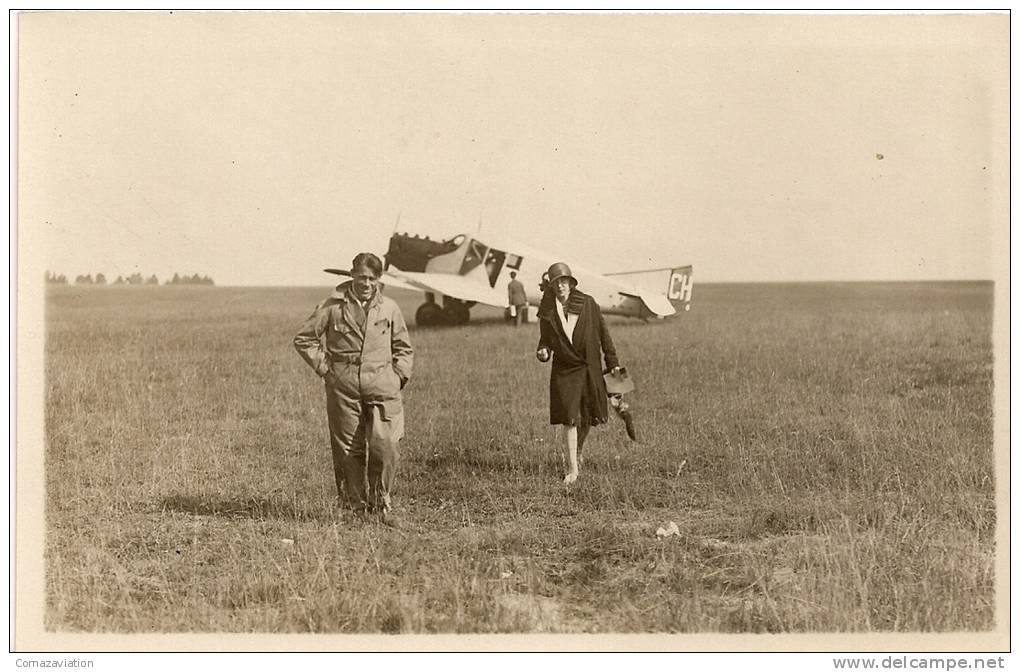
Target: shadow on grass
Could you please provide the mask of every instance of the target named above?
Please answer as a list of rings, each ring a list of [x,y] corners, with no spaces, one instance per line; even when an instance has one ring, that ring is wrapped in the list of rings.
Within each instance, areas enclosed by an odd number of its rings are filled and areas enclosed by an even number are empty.
[[[299,506],[296,502],[255,497],[234,499],[186,495],[173,495],[162,499],[160,503],[162,510],[209,516],[238,519],[257,519],[319,520],[330,518],[331,509]]]

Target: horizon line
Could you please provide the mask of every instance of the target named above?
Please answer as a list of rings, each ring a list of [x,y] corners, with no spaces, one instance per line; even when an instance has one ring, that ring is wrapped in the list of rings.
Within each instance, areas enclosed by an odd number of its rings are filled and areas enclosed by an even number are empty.
[[[950,279],[863,279],[791,280],[731,280],[701,281],[695,284],[701,286],[724,285],[791,284],[888,284],[979,283],[996,283],[995,278],[952,278]],[[330,286],[332,283],[316,284],[219,284],[209,285],[182,283],[137,284],[131,285],[126,283],[118,285],[113,283],[100,284],[74,283],[53,283],[43,282],[45,286],[104,288],[122,287],[127,288],[154,288],[175,287],[195,289],[260,288],[284,289],[289,288],[319,288]],[[393,288],[399,291],[416,292],[412,289]]]

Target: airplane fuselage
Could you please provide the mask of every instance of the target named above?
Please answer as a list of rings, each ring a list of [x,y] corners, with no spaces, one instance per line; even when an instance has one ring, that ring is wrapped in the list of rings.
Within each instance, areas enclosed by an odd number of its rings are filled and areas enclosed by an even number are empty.
[[[569,265],[580,289],[594,298],[604,313],[640,318],[659,317],[673,313],[675,308],[688,309],[691,291],[690,267],[678,269],[659,269],[628,274],[606,275],[595,272],[571,261],[515,243],[499,242],[487,237],[462,234],[441,243],[396,233],[391,240],[386,264],[400,270],[426,274],[420,277],[457,276],[461,287],[469,288],[452,297],[470,305],[478,301],[495,306],[508,306],[508,285],[512,271],[525,288],[529,304],[536,305],[540,302],[544,274],[552,263],[562,261]],[[653,295],[669,302],[656,304],[649,297]],[[649,309],[649,303],[659,308],[658,312]]]

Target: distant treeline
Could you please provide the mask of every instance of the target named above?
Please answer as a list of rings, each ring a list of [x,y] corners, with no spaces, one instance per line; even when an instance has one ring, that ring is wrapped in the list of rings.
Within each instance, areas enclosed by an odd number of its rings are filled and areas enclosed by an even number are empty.
[[[78,275],[73,284],[88,285],[160,285],[159,280],[155,274],[146,278],[137,272],[125,278],[119,275],[110,283],[103,273],[97,273],[94,278],[92,274]],[[189,276],[175,273],[171,279],[166,280],[163,284],[168,285],[204,285],[211,286],[215,284],[211,277],[204,275],[194,274]],[[46,271],[46,284],[68,284],[68,280],[65,275]]]

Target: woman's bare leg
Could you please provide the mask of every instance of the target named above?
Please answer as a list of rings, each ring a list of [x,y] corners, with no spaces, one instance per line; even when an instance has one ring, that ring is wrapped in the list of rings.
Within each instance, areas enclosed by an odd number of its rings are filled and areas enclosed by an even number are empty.
[[[573,483],[576,479],[578,475],[577,450],[578,446],[578,427],[568,425],[564,425],[564,451],[567,462],[567,472],[564,478],[563,483],[568,484]]]

